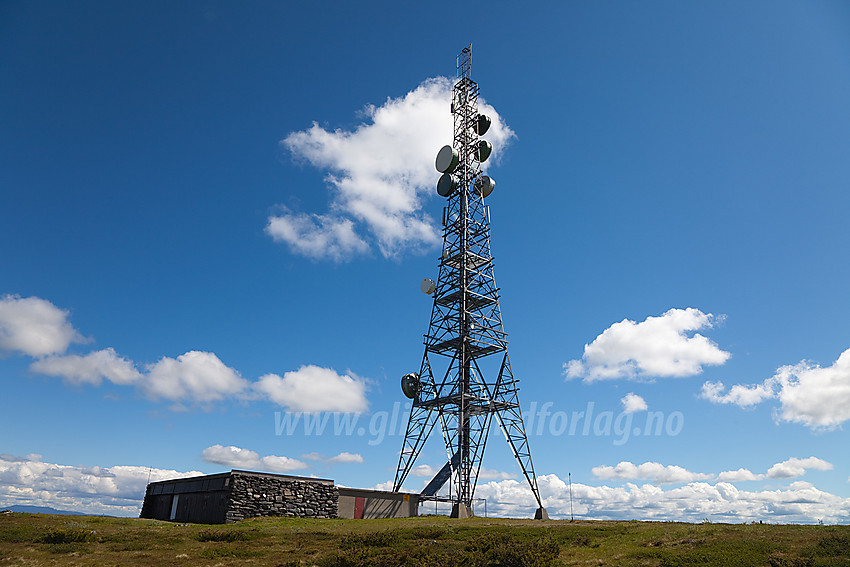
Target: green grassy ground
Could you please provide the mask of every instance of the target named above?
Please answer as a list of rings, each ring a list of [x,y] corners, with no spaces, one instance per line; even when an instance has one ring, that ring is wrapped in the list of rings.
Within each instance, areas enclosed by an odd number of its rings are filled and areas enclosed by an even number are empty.
[[[850,526],[822,526],[695,524],[646,522],[546,521],[473,518],[465,521],[438,516],[387,520],[315,520],[284,518],[259,518],[226,525],[177,524],[151,520],[14,513],[0,516],[0,565],[137,565],[141,566],[246,564],[279,566],[312,565],[324,566],[411,565],[450,567],[463,565],[498,566],[600,565],[623,566],[760,566],[783,567],[814,566],[850,566]]]

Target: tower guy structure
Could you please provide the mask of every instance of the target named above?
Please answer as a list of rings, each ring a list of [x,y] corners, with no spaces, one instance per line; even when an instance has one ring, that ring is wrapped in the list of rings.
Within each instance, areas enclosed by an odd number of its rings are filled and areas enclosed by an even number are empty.
[[[423,497],[437,499],[436,493],[449,479],[453,517],[471,516],[473,497],[491,424],[495,417],[530,487],[538,506],[535,518],[548,518],[540,496],[518,398],[518,380],[514,377],[507,349],[508,341],[503,326],[490,246],[490,215],[485,200],[493,191],[495,182],[483,173],[481,165],[490,156],[492,145],[481,138],[489,129],[492,120],[478,110],[479,87],[471,78],[472,48],[463,48],[457,59],[457,78],[452,92],[453,144],[442,148],[437,155],[436,167],[442,174],[437,186],[437,193],[448,200],[442,214],[443,244],[437,281],[423,280],[421,290],[434,298],[428,332],[424,338],[424,353],[419,374],[406,374],[402,379],[402,391],[413,401],[394,482],[394,491],[400,490],[427,438],[439,421],[449,460],[421,493]]]

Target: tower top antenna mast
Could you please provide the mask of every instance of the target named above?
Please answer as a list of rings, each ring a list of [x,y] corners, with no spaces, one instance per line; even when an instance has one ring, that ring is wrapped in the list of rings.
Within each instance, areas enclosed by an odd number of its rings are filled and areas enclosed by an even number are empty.
[[[470,43],[467,47],[463,48],[461,52],[457,57],[456,63],[457,71],[457,79],[460,80],[465,78],[470,80],[471,76],[472,56],[472,44]]]

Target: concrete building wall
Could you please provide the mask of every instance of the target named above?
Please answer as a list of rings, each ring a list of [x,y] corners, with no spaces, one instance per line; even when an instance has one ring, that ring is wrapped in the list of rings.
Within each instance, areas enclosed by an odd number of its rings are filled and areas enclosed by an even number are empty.
[[[339,495],[337,516],[341,518],[354,519],[367,519],[386,518],[409,517],[418,516],[419,494],[414,494],[347,488],[338,488]]]

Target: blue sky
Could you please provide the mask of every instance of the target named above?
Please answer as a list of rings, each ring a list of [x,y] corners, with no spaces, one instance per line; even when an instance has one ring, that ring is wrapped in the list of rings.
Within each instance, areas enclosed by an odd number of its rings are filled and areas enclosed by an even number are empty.
[[[431,304],[417,284],[437,274],[439,201],[433,155],[452,138],[447,96],[458,50],[474,45],[473,75],[494,117],[492,244],[511,354],[545,503],[554,517],[569,514],[564,482],[571,473],[577,514],[583,517],[788,522],[846,522],[850,511],[850,459],[846,452],[850,398],[850,337],[846,219],[850,201],[850,8],[843,2],[610,2],[494,3],[467,22],[452,23],[452,3],[126,3],[0,3],[0,326],[0,506],[23,502],[135,516],[147,478],[246,468],[328,477],[348,486],[383,486],[392,479],[402,438],[388,427],[397,403],[404,413],[399,377],[419,367]],[[488,511],[522,516],[533,513],[533,502],[498,432],[493,433],[477,495],[488,498]],[[417,491],[446,455],[435,437],[404,487]],[[322,436],[283,427],[299,410],[330,418]],[[358,420],[350,435],[333,433],[331,411]],[[587,431],[573,412],[589,412],[595,412]]]

